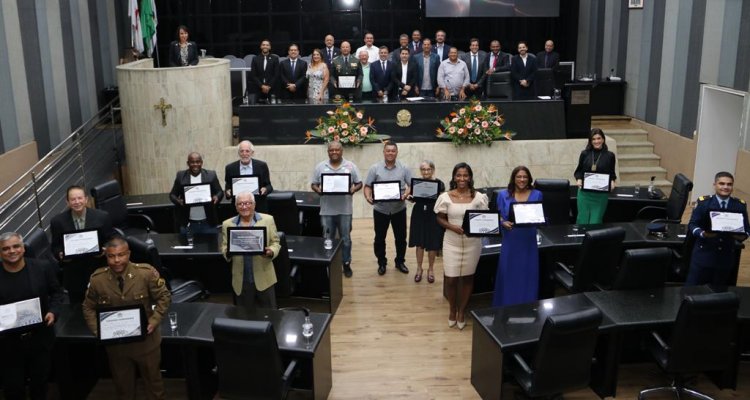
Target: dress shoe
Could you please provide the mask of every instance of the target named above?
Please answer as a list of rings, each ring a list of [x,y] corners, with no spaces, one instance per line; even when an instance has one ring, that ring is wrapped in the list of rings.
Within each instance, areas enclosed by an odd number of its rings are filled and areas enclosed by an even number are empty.
[[[466,324],[466,322],[464,321],[457,321],[457,326],[459,330],[463,330],[465,328]]]
[[[457,322],[458,321],[454,320],[449,319],[448,322],[448,327],[451,328],[455,326],[456,326]]]
[[[350,263],[344,263],[343,266],[343,272],[344,276],[348,278],[352,277],[353,273],[352,269],[351,268]]]
[[[378,268],[378,274],[382,276],[383,275],[386,273],[386,265],[384,264],[380,264]]]
[[[422,269],[418,269],[418,272],[415,274],[414,281],[417,283],[421,282],[422,278]]]
[[[409,271],[405,264],[401,263],[396,265],[396,269],[405,274],[408,274],[409,272]]]

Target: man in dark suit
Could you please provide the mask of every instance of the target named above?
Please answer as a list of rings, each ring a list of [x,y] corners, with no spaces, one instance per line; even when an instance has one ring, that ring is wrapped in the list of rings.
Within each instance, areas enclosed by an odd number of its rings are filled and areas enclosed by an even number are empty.
[[[551,40],[547,40],[545,43],[545,50],[536,54],[539,69],[540,68],[548,68],[553,69],[557,67],[559,63],[560,59],[559,54],[554,51],[554,42]]]
[[[418,30],[414,30],[411,37],[412,39],[409,44],[410,54],[411,56],[422,53],[422,41],[421,32]]]
[[[83,302],[86,288],[90,274],[98,267],[106,263],[99,252],[89,255],[72,258],[65,254],[63,238],[64,234],[80,230],[91,230],[96,229],[100,246],[104,244],[114,233],[110,216],[106,211],[91,208],[87,208],[88,198],[83,187],[79,186],[72,186],[67,189],[66,196],[67,210],[57,215],[50,220],[51,242],[51,249],[53,254],[60,262],[63,273],[63,285],[68,292],[71,304]]]
[[[412,59],[416,65],[416,92],[418,96],[437,97],[436,93],[438,88],[437,79],[437,72],[441,62],[438,55],[432,52],[432,42],[430,38],[425,38],[422,43],[422,52],[413,56]],[[425,76],[425,70],[429,72]]]
[[[407,49],[411,52],[409,45],[409,37],[405,34],[401,34],[399,38],[399,45],[401,46],[393,50],[390,55],[390,58],[393,63],[396,64],[400,62],[400,51],[403,49]]]
[[[0,304],[9,304],[38,297],[42,315],[36,314],[41,320],[41,325],[13,332],[5,332],[0,338],[0,349],[5,367],[2,374],[2,384],[5,399],[25,399],[27,378],[29,386],[29,395],[31,399],[47,399],[47,382],[51,366],[52,350],[55,338],[53,325],[59,315],[59,309],[65,297],[56,276],[57,266],[50,262],[25,257],[25,249],[22,236],[14,232],[0,233],[0,257],[2,264],[0,271]]]
[[[284,60],[280,63],[280,71],[282,86],[282,97],[286,99],[303,99],[307,97],[306,88],[306,77],[307,63],[299,57],[299,47],[295,44],[290,44],[288,51],[288,58]]]
[[[215,233],[219,222],[216,213],[216,206],[224,196],[215,171],[202,169],[203,162],[201,154],[193,152],[188,155],[187,161],[188,169],[177,172],[170,194],[170,199],[175,206],[175,221],[180,228],[180,232],[184,234],[188,232],[188,227],[191,233]],[[185,187],[200,184],[210,184],[211,198],[208,203],[192,206],[185,203]]]
[[[361,76],[362,72],[358,58],[354,55],[351,54],[351,46],[348,41],[341,42],[341,55],[337,57],[333,60],[331,78],[333,81],[338,95],[345,99],[354,97],[361,81]],[[354,77],[355,81],[354,87],[340,87],[339,77]]]
[[[254,154],[254,145],[248,140],[239,142],[238,149],[239,160],[233,162],[226,165],[225,170],[225,191],[226,197],[233,200],[234,196],[232,184],[234,178],[250,175],[258,177],[258,191],[255,195],[256,203],[256,209],[260,212],[267,212],[266,196],[274,190],[270,180],[270,174],[268,166],[266,162],[252,158]]]
[[[260,46],[261,52],[258,56],[254,57],[251,63],[250,80],[250,84],[249,89],[256,93],[258,100],[262,100],[268,102],[271,95],[275,95],[276,88],[279,77],[279,58],[275,54],[271,54],[271,45],[269,40],[263,39]]]
[[[432,49],[432,51],[440,56],[441,62],[448,58],[449,51],[453,47],[445,43],[446,35],[445,31],[441,30],[438,30],[435,35],[435,44]]]
[[[465,90],[467,97],[472,97],[481,98],[483,91],[483,86],[485,71],[484,65],[487,64],[486,58],[487,54],[479,49],[479,40],[476,38],[470,38],[470,52],[464,53],[461,59],[465,62],[469,69],[470,84]]]
[[[410,61],[409,49],[400,49],[400,62],[395,65],[391,75],[392,82],[397,89],[399,97],[403,99],[404,98],[414,96],[416,95],[416,79],[417,73],[416,68],[416,63]]]
[[[532,55],[528,54],[528,48],[526,42],[522,41],[518,43],[518,55],[512,58],[511,65],[511,77],[514,87],[514,100],[528,100],[534,98],[534,90],[533,85],[535,74],[537,67],[536,58]]]
[[[382,45],[379,49],[379,60],[371,64],[370,73],[370,80],[376,93],[377,97],[382,99],[385,96],[395,98],[394,86],[391,80],[391,74],[395,64],[389,58],[388,48]]]
[[[497,40],[492,40],[490,44],[490,52],[487,58],[487,63],[485,66],[485,77],[493,73],[498,72],[509,71],[510,65],[511,55],[502,51],[500,42]]]
[[[334,40],[334,36],[329,34],[330,35],[326,35],[324,40],[325,46],[320,50],[323,54],[323,58],[326,64],[329,69],[329,76],[332,76],[332,62],[334,58],[340,56],[340,50],[334,46],[335,42]],[[333,80],[329,78],[328,87],[328,93],[335,93],[335,88],[333,84]]]

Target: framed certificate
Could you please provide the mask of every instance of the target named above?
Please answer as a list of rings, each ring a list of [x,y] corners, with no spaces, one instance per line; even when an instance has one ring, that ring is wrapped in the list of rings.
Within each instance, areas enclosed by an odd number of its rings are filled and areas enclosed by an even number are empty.
[[[356,84],[356,77],[354,76],[339,76],[338,79],[338,88],[345,89],[351,89],[355,88]]]
[[[184,186],[184,197],[186,205],[199,205],[211,203],[212,200],[210,184],[197,184],[195,185],[190,185]]]
[[[401,201],[401,181],[377,181],[372,183],[373,199],[374,202],[382,202]]]
[[[584,173],[583,185],[582,190],[596,192],[610,192],[610,174],[605,174],[586,172],[588,173]]]
[[[266,227],[229,227],[227,230],[227,255],[261,255],[265,253],[266,239]]]
[[[745,233],[744,225],[744,222],[742,213],[721,211],[709,211],[710,223],[710,231],[715,232]]]
[[[411,191],[412,197],[416,200],[434,200],[438,198],[439,192],[439,185],[438,181],[434,180],[429,180],[414,178],[412,178],[411,183]]]
[[[321,194],[326,195],[350,195],[351,179],[351,174],[345,173],[323,173],[321,176]]]
[[[232,178],[232,195],[236,196],[241,193],[248,192],[252,193],[255,195],[259,195],[259,176],[253,175],[245,175],[247,176],[235,177]]]
[[[141,341],[146,337],[148,321],[144,307],[140,304],[133,305],[102,308],[97,310],[97,329],[99,341],[104,344],[115,344]]]
[[[466,210],[465,212],[463,226],[464,233],[468,236],[500,236],[500,215],[498,211],[494,210]]]
[[[63,253],[65,258],[73,258],[80,257],[101,252],[98,234],[98,230],[94,229],[90,229],[88,230],[78,230],[63,234]]]
[[[516,226],[536,226],[543,225],[547,222],[544,213],[542,202],[525,202],[523,203],[515,203],[511,204],[509,219]]]
[[[36,298],[29,299],[7,304],[0,305],[0,335],[10,332],[21,332],[30,330],[44,323],[41,308],[40,300],[37,296]]]

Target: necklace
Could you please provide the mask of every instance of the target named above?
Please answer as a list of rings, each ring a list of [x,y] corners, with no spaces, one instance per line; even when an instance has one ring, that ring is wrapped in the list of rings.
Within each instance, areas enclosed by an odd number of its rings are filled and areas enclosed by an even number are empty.
[[[595,159],[594,160],[594,155],[592,151],[592,165],[591,170],[592,172],[596,172],[597,170],[597,164],[602,154],[602,152],[600,152],[598,157]]]
[[[461,199],[470,198],[472,193],[468,192],[464,194],[463,194],[457,191],[454,191],[453,193],[454,197]]]

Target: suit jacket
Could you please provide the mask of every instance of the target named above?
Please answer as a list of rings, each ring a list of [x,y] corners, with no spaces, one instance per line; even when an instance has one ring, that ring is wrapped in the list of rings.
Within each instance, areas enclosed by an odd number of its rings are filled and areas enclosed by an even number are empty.
[[[485,76],[486,70],[484,67],[488,62],[487,60],[488,56],[486,52],[480,50],[477,55],[477,76],[476,80],[471,82],[475,84],[481,84],[485,80]],[[471,78],[472,60],[472,56],[470,52],[466,52],[460,57],[466,64],[470,74],[469,75]]]
[[[498,55],[498,61],[494,71],[495,72],[510,71],[511,56],[510,54],[500,51]],[[492,53],[487,53],[486,62],[484,66],[485,74],[486,79],[486,74],[489,69],[493,68],[493,63]]]
[[[338,76],[355,76],[357,81],[356,86],[358,87],[361,81],[362,71],[360,62],[354,55],[350,54],[348,59],[348,63],[344,63],[344,56],[341,55],[335,58],[332,63],[331,77],[337,85]],[[350,90],[349,88],[344,90]]]
[[[417,43],[417,46],[415,50],[415,44],[414,42],[410,40],[408,46],[410,51],[410,55],[413,55],[422,53],[422,43],[421,41]]]
[[[306,80],[307,63],[302,59],[299,56],[296,61],[294,74],[292,73],[291,66],[291,60],[287,58],[280,63],[281,92],[288,98],[305,98],[307,95]],[[296,85],[296,91],[293,93],[288,91],[285,86],[289,83],[292,83]]]
[[[261,218],[255,222],[254,226],[261,227],[266,227],[266,247],[270,247],[273,252],[273,258],[261,256],[252,256],[253,263],[253,273],[256,289],[259,291],[265,290],[273,285],[277,282],[273,261],[278,255],[281,249],[279,237],[273,216],[255,212]],[[222,231],[221,251],[227,261],[231,261],[232,283],[232,287],[236,295],[242,295],[242,288],[244,269],[244,263],[243,256],[227,256],[227,228],[237,226],[239,215],[225,220],[222,224]]]
[[[395,95],[393,82],[391,80],[391,74],[395,64],[390,59],[386,61],[386,68],[384,72],[381,59],[371,64],[370,67],[370,80],[374,91],[383,91],[392,97]]]
[[[402,48],[400,47],[393,50],[390,54],[389,58],[394,64],[400,62],[400,53]],[[411,55],[412,54],[410,50],[410,57]],[[408,46],[406,49],[409,50]]]
[[[186,226],[189,221],[189,213],[191,205],[181,205],[179,200],[184,200],[184,187],[191,184],[190,175],[189,170],[180,170],[176,175],[170,194],[170,199],[175,205],[175,221],[180,227]],[[212,196],[217,196],[219,201],[223,198],[223,192],[215,172],[211,170],[201,169],[201,184],[210,184],[210,187]],[[218,221],[216,213],[216,208],[214,204],[205,204],[204,208],[209,225],[217,225]]]
[[[49,261],[25,257],[26,269],[28,270],[29,276],[30,292],[26,294],[21,298],[10,298],[7,294],[0,291],[0,304],[4,304],[11,303],[32,298],[39,297],[43,318],[48,311],[55,315],[56,319],[60,317],[60,308],[64,300],[64,293],[57,278],[57,274],[59,269],[55,264]]]
[[[431,53],[430,58],[430,65],[429,70],[432,89],[433,96],[435,91],[438,87],[437,78],[437,72],[441,61],[439,57],[436,53]],[[416,66],[416,84],[420,89],[420,95],[431,95],[421,93],[421,87],[423,80],[424,62],[424,58],[421,52],[412,56],[412,60]]]
[[[323,58],[325,62],[328,66],[330,68],[332,64],[332,60],[338,56],[340,55],[340,50],[334,46],[332,50],[333,55],[330,59],[328,55],[328,50],[326,46],[319,48],[323,55]]]
[[[688,230],[695,238],[691,261],[691,268],[695,265],[707,266],[714,268],[729,268],[734,261],[735,248],[734,239],[729,233],[718,233],[716,237],[705,238],[701,237],[701,232],[710,230],[710,211],[720,210],[720,201],[716,195],[701,196],[696,203],[688,225]],[[750,236],[750,225],[748,221],[747,206],[744,201],[730,196],[727,202],[726,211],[741,213],[743,217],[745,234]]]
[[[180,46],[178,41],[171,41],[169,48],[169,63],[170,67],[181,67],[182,65],[180,57]],[[195,42],[189,41],[187,47],[188,53],[187,57],[189,65],[197,65],[199,61],[198,54],[198,50],[197,46]]]
[[[416,87],[417,82],[416,78],[417,72],[417,68],[416,63],[410,60],[407,64],[407,75],[406,73],[407,83],[405,84],[402,82],[402,74],[403,68],[401,62],[397,63],[394,67],[391,74],[391,79],[395,88],[398,88],[397,91],[399,94],[405,85],[407,85],[411,86],[411,89],[407,95],[407,96],[411,96],[415,94],[414,88]]]
[[[51,249],[54,257],[58,258],[63,249],[63,234],[77,230],[73,221],[71,209],[67,210],[57,215],[50,220],[51,240]],[[85,229],[97,229],[99,238],[100,245],[105,243],[115,232],[113,228],[111,219],[109,215],[106,211],[90,208],[86,208]]]
[[[442,61],[448,58],[448,54],[452,46],[448,45],[449,44],[444,44],[443,49],[443,53],[441,58],[441,62]],[[432,53],[438,54],[437,48],[437,44],[435,43],[432,48]]]
[[[549,68],[553,69],[557,67],[559,63],[560,59],[558,52],[551,52],[545,64],[545,59],[546,51],[542,51],[536,54],[537,60],[538,68]]]
[[[534,93],[533,82],[537,68],[536,57],[530,54],[527,57],[527,61],[525,67],[520,56],[517,55],[512,58],[511,63],[511,79],[513,83],[515,91],[514,95],[514,99],[534,99]],[[526,80],[530,83],[528,87],[522,87],[520,84],[520,80]]]
[[[256,92],[260,92],[262,83],[271,86],[272,92],[276,89],[280,74],[279,69],[279,56],[269,53],[265,71],[263,65],[264,56],[259,53],[251,62],[251,70],[249,75],[252,87]]]
[[[251,162],[253,174],[259,176],[259,189],[265,187],[267,192],[265,194],[269,194],[274,190],[270,181],[270,174],[268,166],[266,162],[252,158]],[[237,161],[230,163],[225,166],[225,190],[232,190],[232,178],[240,176],[240,162],[238,159]],[[233,191],[232,193],[232,198],[236,195]]]

